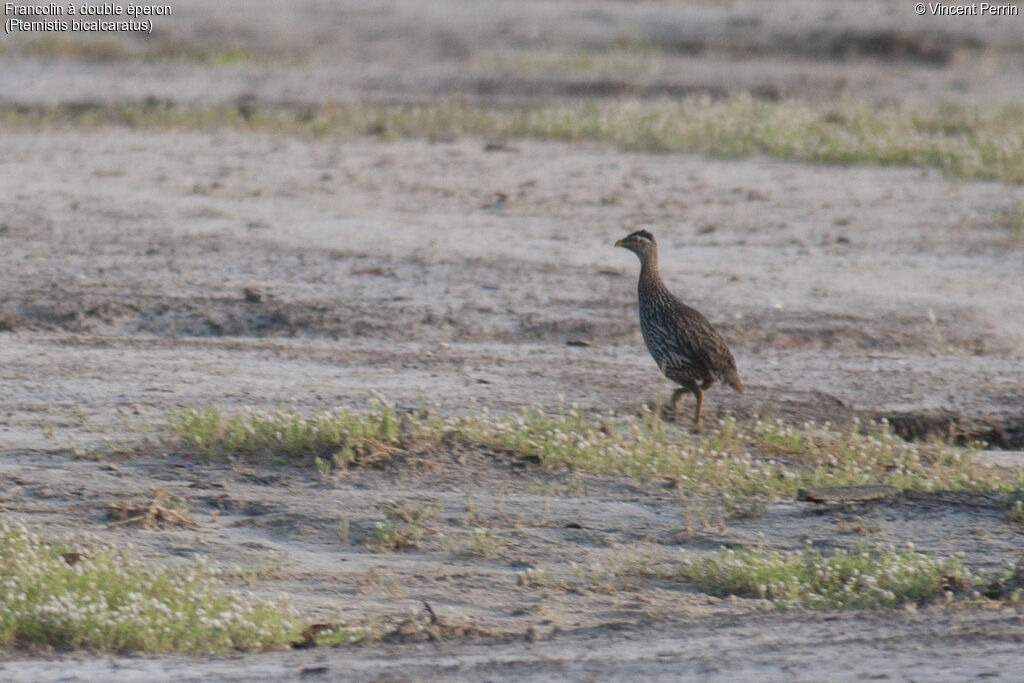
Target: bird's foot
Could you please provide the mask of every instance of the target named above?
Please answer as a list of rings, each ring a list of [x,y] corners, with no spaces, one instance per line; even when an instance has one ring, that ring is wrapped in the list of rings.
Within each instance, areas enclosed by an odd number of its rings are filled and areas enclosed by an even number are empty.
[[[668,422],[675,422],[679,416],[677,412],[675,411],[669,406],[662,405],[660,408],[660,415],[662,420]]]

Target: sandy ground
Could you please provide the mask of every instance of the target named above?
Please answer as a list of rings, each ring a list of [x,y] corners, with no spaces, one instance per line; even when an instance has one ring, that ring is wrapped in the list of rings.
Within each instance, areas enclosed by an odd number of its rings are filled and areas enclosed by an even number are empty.
[[[610,244],[637,226],[657,233],[665,279],[719,327],[734,349],[747,394],[711,390],[708,415],[830,421],[888,417],[909,437],[984,438],[995,446],[984,458],[1019,465],[1024,441],[1024,270],[1021,248],[993,219],[998,209],[1024,201],[1024,188],[993,183],[953,181],[920,169],[846,168],[622,153],[604,145],[517,141],[497,152],[472,139],[441,143],[308,139],[235,131],[57,130],[0,130],[0,511],[53,534],[94,533],[160,563],[206,556],[218,564],[266,567],[256,591],[288,594],[302,609],[348,622],[399,623],[428,601],[445,620],[473,625],[471,636],[441,643],[398,642],[223,658],[67,658],[0,661],[0,677],[12,680],[211,680],[496,678],[846,680],[873,677],[940,680],[1014,676],[1023,666],[1024,613],[1018,608],[767,614],[757,601],[714,599],[679,581],[612,571],[632,561],[669,566],[680,552],[758,541],[779,549],[913,543],[927,553],[963,552],[968,565],[986,571],[1016,559],[1024,540],[995,502],[981,497],[918,496],[849,508],[790,501],[771,504],[765,516],[696,530],[688,525],[677,495],[664,483],[547,470],[458,447],[325,481],[306,471],[200,465],[173,452],[112,462],[86,458],[107,439],[139,439],[129,425],[162,422],[169,408],[187,403],[310,409],[362,405],[376,393],[411,408],[424,396],[445,413],[578,404],[585,410],[630,412],[671,392],[643,350],[635,319],[636,258]],[[841,3],[790,3],[770,17],[755,3],[565,3],[488,2],[489,12],[458,12],[455,5],[298,3],[302,16],[275,3],[178,3],[163,40],[237,40],[258,58],[236,66],[56,60],[2,53],[5,101],[30,105],[165,97],[184,102],[229,101],[245,93],[270,102],[421,98],[453,93],[525,99],[572,92],[574,78],[502,73],[502,51],[596,49],[629,36],[676,42],[659,71],[628,93],[749,90],[756,82],[798,96],[1013,98],[1021,23],[942,23],[944,33],[915,19],[884,43],[849,38],[884,34],[898,3],[868,3],[857,14]],[[109,530],[98,505],[162,487],[186,500],[201,530]],[[421,549],[395,553],[370,553],[365,542],[391,502],[440,506]],[[485,528],[505,543],[493,559],[466,552],[474,528]],[[522,585],[517,575],[529,567],[546,570],[554,585]],[[848,59],[820,60],[839,43]],[[863,53],[888,43],[894,55]]]

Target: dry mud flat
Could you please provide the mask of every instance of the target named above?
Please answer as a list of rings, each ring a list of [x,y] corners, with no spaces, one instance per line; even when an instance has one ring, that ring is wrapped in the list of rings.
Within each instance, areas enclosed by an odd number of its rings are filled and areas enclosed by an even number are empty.
[[[397,626],[430,605],[459,637],[434,643],[405,639],[355,646],[236,657],[71,659],[2,662],[0,676],[15,680],[66,680],[494,677],[799,679],[1012,677],[1021,668],[1024,618],[1018,608],[865,612],[764,613],[758,601],[713,599],[683,582],[623,570],[631,563],[671,567],[681,548],[700,551],[735,543],[793,549],[809,540],[823,549],[913,541],[925,553],[963,552],[971,568],[1001,567],[1019,555],[1022,537],[995,502],[981,497],[907,497],[849,507],[792,501],[771,505],[763,517],[694,529],[667,483],[553,471],[452,445],[325,481],[308,471],[203,465],[170,454],[108,463],[75,458],[68,444],[87,450],[105,438],[137,438],[124,424],[143,418],[159,424],[169,408],[186,403],[311,409],[363,404],[376,391],[409,408],[424,394],[444,411],[509,410],[574,402],[586,410],[628,412],[669,392],[645,355],[635,327],[633,256],[608,245],[636,225],[650,225],[662,239],[665,276],[724,329],[735,350],[749,394],[710,393],[710,414],[844,421],[854,416],[901,415],[945,436],[989,434],[1019,448],[1023,295],[1019,250],[990,220],[993,208],[1021,198],[1021,189],[990,183],[956,183],[920,170],[848,169],[618,153],[604,146],[521,142],[512,151],[486,152],[482,141],[337,143],[230,131],[184,133],[104,131],[3,135],[2,322],[0,337],[2,510],[53,535],[86,532],[134,545],[141,556],[163,563],[204,555],[225,566],[264,567],[255,590],[287,595],[311,615]],[[99,505],[163,487],[186,501],[201,530],[107,528]],[[417,550],[376,554],[365,548],[373,528],[396,505],[437,506],[437,516]],[[502,541],[493,557],[476,557],[469,548],[478,527]],[[544,568],[551,583],[533,586],[521,572]],[[1018,463],[1015,453],[991,451],[991,457]]]
[[[329,406],[362,403],[372,389],[409,406],[423,393],[446,410],[466,409],[474,401],[498,410],[569,402],[594,411],[627,411],[669,392],[644,353],[635,321],[635,257],[609,245],[635,226],[650,226],[660,238],[664,275],[674,289],[709,315],[734,346],[748,395],[714,390],[707,407],[718,414],[844,421],[856,416],[906,420],[909,436],[977,436],[1005,449],[1022,445],[1020,359],[1024,345],[1024,283],[1019,246],[992,215],[1024,197],[1022,188],[995,183],[949,181],[929,171],[805,166],[767,161],[715,162],[694,157],[621,153],[600,145],[520,142],[507,151],[486,152],[482,142],[339,142],[230,131],[184,133],[104,130],[3,134],[5,211],[0,236],[6,286],[0,297],[8,433],[22,437],[52,420],[59,439],[68,413],[109,430],[123,408],[160,420],[168,403]]]

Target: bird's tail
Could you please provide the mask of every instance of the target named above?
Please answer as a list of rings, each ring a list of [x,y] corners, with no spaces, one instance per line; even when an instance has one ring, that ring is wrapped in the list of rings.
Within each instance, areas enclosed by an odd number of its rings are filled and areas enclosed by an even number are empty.
[[[741,381],[735,368],[731,368],[725,375],[726,382],[735,390],[741,394],[745,392]]]

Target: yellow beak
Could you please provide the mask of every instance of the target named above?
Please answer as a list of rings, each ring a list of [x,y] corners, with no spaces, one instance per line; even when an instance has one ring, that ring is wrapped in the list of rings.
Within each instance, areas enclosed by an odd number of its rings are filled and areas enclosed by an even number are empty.
[[[623,238],[615,242],[614,246],[617,247],[621,247],[625,246],[625,239]]]

